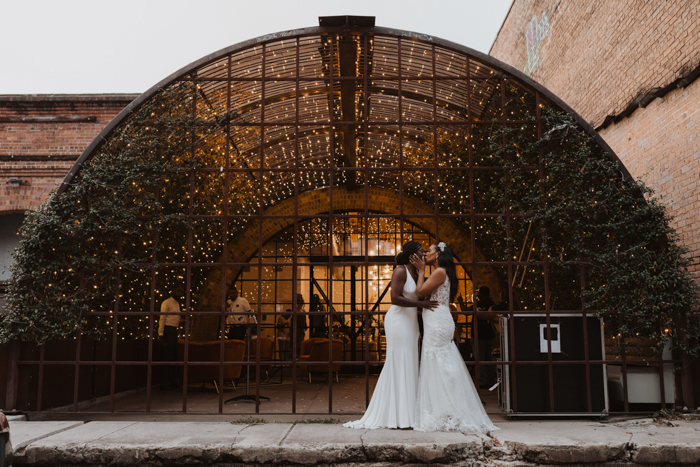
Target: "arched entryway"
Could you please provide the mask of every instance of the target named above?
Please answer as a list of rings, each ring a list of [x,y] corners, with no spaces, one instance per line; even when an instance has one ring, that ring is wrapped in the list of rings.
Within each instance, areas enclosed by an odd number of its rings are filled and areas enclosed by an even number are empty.
[[[76,411],[81,400],[108,395],[102,410],[167,410],[153,389],[172,367],[179,378],[177,410],[198,411],[193,383],[214,383],[224,389],[199,411],[229,413],[264,413],[266,403],[225,404],[228,381],[250,370],[255,396],[265,395],[262,383],[271,374],[293,379],[280,412],[341,412],[338,393],[355,399],[352,411],[361,411],[371,395],[371,375],[381,368],[381,320],[386,308],[387,279],[397,247],[416,238],[426,246],[438,239],[451,245],[457,256],[462,302],[454,304],[455,320],[465,325],[458,338],[470,346],[463,353],[477,381],[507,384],[504,407],[516,413],[602,413],[606,408],[606,360],[599,318],[583,309],[581,285],[594,279],[571,252],[569,231],[533,221],[532,213],[568,182],[543,162],[544,149],[566,162],[568,128],[591,139],[590,157],[617,160],[604,141],[563,102],[516,70],[476,51],[430,36],[384,28],[341,24],[268,35],[224,49],[184,68],[152,88],[121,113],[87,149],[64,182],[58,196],[71,219],[65,230],[74,236],[93,226],[83,244],[59,245],[66,257],[80,257],[80,273],[67,266],[54,274],[84,293],[78,320],[72,322],[70,304],[55,325],[69,324],[60,359],[74,363],[64,385]],[[481,316],[470,296],[478,286],[488,286],[501,309],[501,340],[486,344],[469,337],[476,332],[470,322]],[[255,311],[250,333],[258,336],[252,346],[231,344],[226,332],[232,314],[225,297],[235,283]],[[157,339],[161,305],[171,294],[180,303],[179,358],[165,362]],[[23,403],[41,411],[45,373],[58,365],[55,353],[40,350],[20,355],[20,364],[39,375],[40,388]],[[516,358],[518,320],[522,318],[537,327],[534,339],[545,339],[536,356]],[[299,334],[292,325],[291,348],[280,349],[278,320],[290,309],[293,317],[315,323]],[[302,404],[302,381],[308,371],[321,374],[324,387],[315,405]],[[560,330],[575,342],[576,356],[564,361],[553,342]],[[518,402],[518,383],[528,385],[537,380],[539,400]],[[340,340],[338,354],[331,339],[316,353],[302,343],[324,336]],[[565,126],[551,126],[544,115],[563,113],[571,120]],[[119,406],[119,394],[129,390],[141,391],[132,405]],[[547,139],[552,134],[558,146],[528,152],[527,146]],[[359,381],[336,379],[340,367],[354,367],[345,374]],[[559,397],[575,386],[575,405]],[[479,358],[478,346],[489,345],[489,355]]]

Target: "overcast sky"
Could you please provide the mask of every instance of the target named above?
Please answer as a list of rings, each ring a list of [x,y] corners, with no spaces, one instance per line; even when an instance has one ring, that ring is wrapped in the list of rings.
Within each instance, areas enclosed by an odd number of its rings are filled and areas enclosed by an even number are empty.
[[[318,25],[318,16],[345,15],[376,16],[376,25],[420,32],[453,41],[487,53],[513,0],[355,0],[351,1],[303,0],[0,0],[0,65],[0,94],[89,93],[141,93],[175,71],[200,58],[225,47],[268,33]]]

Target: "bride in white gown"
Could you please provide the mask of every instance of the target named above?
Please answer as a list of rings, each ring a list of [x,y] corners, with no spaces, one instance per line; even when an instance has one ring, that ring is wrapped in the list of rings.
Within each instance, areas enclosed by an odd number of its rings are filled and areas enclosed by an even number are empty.
[[[414,430],[425,431],[439,431],[486,432],[497,430],[486,414],[467,368],[453,340],[455,325],[448,305],[457,293],[457,278],[451,250],[444,242],[431,246],[424,258],[419,255],[412,255],[411,262],[418,270],[417,291],[418,297],[428,297],[439,302],[438,307],[432,310],[425,310],[422,314],[424,330],[414,425]],[[438,266],[432,273],[428,279],[424,280],[425,264]]]
[[[417,307],[428,309],[436,307],[438,303],[430,300],[418,300],[416,293],[416,268],[410,264],[410,256],[418,254],[422,259],[423,251],[419,243],[411,241],[405,244],[396,258],[397,265],[391,278],[391,299],[392,305],[385,316],[384,323],[386,338],[386,360],[379,377],[369,405],[364,415],[360,420],[346,423],[344,427],[355,428],[408,428],[414,426],[416,395],[419,367],[418,349],[419,331],[417,316]]]

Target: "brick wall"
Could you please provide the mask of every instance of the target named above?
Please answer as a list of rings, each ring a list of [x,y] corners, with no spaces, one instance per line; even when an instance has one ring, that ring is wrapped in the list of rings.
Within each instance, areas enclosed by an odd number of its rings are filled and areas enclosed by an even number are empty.
[[[137,95],[22,95],[18,96],[0,96],[0,198],[0,215],[33,209],[46,200],[50,191],[60,183],[83,151],[99,133]],[[21,178],[23,185],[14,187],[6,182],[12,178]]]
[[[602,124],[606,116],[620,113],[632,100],[654,88],[660,88],[686,74],[700,64],[700,0],[604,0],[586,1],[564,0],[515,0],[490,52],[491,55],[523,71],[528,58],[526,33],[533,16],[546,30],[538,51],[538,63],[530,76],[551,90],[595,127]]]
[[[600,133],[634,176],[642,179],[656,190],[674,218],[674,226],[680,235],[681,240],[691,251],[696,260],[693,270],[694,277],[700,281],[700,211],[700,80],[697,80],[688,87],[671,92],[662,99],[656,99],[643,109],[639,109],[627,118],[600,131]]]
[[[660,195],[674,217],[674,226],[695,259],[693,274],[700,282],[700,192],[697,187],[700,173],[700,80],[695,80],[700,62],[700,0],[645,1],[641,0],[579,1],[567,0],[515,0],[491,50],[491,55],[521,70],[529,71],[531,76],[563,100],[595,127],[635,178],[641,178]],[[538,28],[531,28],[528,53],[528,28],[535,17]],[[665,89],[662,97],[654,97],[654,89]]]

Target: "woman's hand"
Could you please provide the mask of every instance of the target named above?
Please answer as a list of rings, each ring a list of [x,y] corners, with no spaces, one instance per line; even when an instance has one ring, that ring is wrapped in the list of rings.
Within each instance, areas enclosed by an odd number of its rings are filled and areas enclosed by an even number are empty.
[[[421,300],[420,303],[421,303],[420,307],[424,309],[428,309],[432,311],[439,306],[439,302],[434,300]]]
[[[415,267],[419,275],[419,276],[424,274],[425,267],[425,263],[423,257],[422,257],[417,254],[413,254],[412,256],[411,254],[410,260],[411,264]]]

